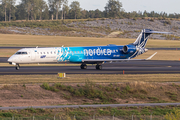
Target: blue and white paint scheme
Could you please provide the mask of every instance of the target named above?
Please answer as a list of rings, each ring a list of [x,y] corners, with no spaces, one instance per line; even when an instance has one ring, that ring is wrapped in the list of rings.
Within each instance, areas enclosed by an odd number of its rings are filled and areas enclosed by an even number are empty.
[[[56,62],[64,62],[81,63],[81,69],[86,69],[87,67],[86,63],[87,64],[97,64],[95,69],[102,69],[102,64],[106,62],[114,62],[130,60],[138,60],[136,59],[132,59],[139,55],[143,54],[143,53],[148,51],[145,47],[147,42],[150,35],[150,34],[155,33],[167,34],[167,32],[161,32],[155,31],[148,29],[144,29],[134,43],[122,46],[120,45],[115,45],[111,44],[106,46],[96,46],[76,47],[62,47],[42,48],[37,48],[39,47],[33,48],[25,48],[20,50],[9,58],[8,61],[10,64],[15,65],[17,70],[19,69],[19,64],[36,63],[44,63],[51,62],[49,63]],[[155,53],[147,59],[143,59],[146,60],[150,59],[157,53]]]

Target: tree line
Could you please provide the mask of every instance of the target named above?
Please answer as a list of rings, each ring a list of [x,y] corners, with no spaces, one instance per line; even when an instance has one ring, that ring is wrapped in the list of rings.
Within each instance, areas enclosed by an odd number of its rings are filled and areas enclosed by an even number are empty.
[[[104,11],[98,10],[100,9],[92,10],[87,10],[83,9],[80,7],[80,3],[78,1],[74,1],[68,5],[68,0],[48,0],[47,4],[44,0],[21,0],[19,4],[17,5],[15,4],[17,0],[0,0],[0,21],[23,20],[50,20],[57,19],[55,20],[62,19],[78,19],[99,18],[131,18],[133,19],[141,17],[142,18],[146,17],[161,18],[174,18],[178,19],[180,18],[180,14],[174,13],[172,14],[168,14],[164,12],[158,13],[153,11],[151,12],[144,11],[144,12],[139,11],[127,12],[122,8],[122,3],[118,0],[108,0],[106,6],[104,7]]]

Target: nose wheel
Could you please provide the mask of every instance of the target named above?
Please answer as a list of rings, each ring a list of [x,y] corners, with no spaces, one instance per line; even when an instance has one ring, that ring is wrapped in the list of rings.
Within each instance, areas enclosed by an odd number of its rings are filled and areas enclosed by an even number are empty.
[[[16,67],[16,70],[19,70],[20,68],[20,66],[18,64]]]
[[[85,64],[81,64],[80,68],[83,69],[87,69],[87,65]]]

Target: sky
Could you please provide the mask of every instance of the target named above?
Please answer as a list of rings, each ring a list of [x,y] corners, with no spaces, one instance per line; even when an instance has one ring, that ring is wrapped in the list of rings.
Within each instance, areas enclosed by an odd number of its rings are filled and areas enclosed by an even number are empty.
[[[126,12],[139,11],[145,11],[145,10],[149,12],[154,11],[160,13],[160,12],[173,13],[180,13],[180,0],[118,0],[123,4],[123,8]],[[104,8],[108,2],[108,0],[68,0],[68,3],[70,6],[71,2],[76,1],[80,2],[80,6],[82,9],[89,10],[94,10],[98,9],[102,11],[104,10]],[[18,3],[21,0],[17,0],[17,5]]]

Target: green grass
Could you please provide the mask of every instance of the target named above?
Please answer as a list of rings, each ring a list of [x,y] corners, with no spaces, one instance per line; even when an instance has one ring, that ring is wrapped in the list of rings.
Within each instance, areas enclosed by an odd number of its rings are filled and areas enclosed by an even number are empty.
[[[104,117],[112,119],[113,114],[117,120],[118,118],[123,119],[131,120],[133,115],[134,115],[134,119],[145,119],[150,118],[151,113],[153,113],[153,119],[158,119],[163,118],[169,113],[175,113],[175,111],[180,110],[180,107],[168,106],[162,107],[164,106],[160,106],[158,107],[119,107],[113,108],[109,107],[99,108],[80,108],[82,107],[76,108],[69,108],[49,109],[37,109],[31,108],[20,110],[12,110],[0,111],[0,118],[4,118],[3,119],[7,118],[12,117],[13,114],[16,119],[20,118],[19,119],[23,117],[27,119],[30,118],[32,119],[32,116],[35,116],[35,119],[52,119],[54,116],[55,114],[56,118],[66,118],[74,117],[74,116],[79,120],[88,119],[92,119],[92,118],[95,114],[95,117],[101,119],[105,119]]]
[[[58,76],[56,75],[0,75],[0,84],[21,84],[40,83],[46,83],[44,82],[51,83],[58,83],[56,82],[65,83],[78,83],[80,86],[81,84],[79,83],[84,83],[85,80],[89,80],[96,83],[110,83],[129,82],[179,82],[180,74],[133,74],[135,75],[123,74],[107,75],[99,74],[85,74],[81,75],[77,74],[67,74],[67,77],[63,79],[58,79]],[[165,88],[161,86],[158,88],[162,87],[163,89]],[[123,73],[123,71],[121,72]],[[118,91],[118,88],[117,89]]]
[[[57,89],[57,91],[61,91],[67,92],[65,93],[69,95],[68,99],[73,98],[71,99],[76,99],[74,98],[78,97],[95,100],[98,99],[100,103],[114,103],[118,102],[118,99],[129,100],[127,99],[133,98],[131,99],[137,98],[135,99],[139,101],[158,102],[163,102],[170,101],[168,102],[176,101],[180,101],[178,98],[180,97],[179,94],[180,93],[175,90],[177,89],[173,87],[169,84],[170,85],[165,85],[163,86],[169,88],[161,90],[158,84],[153,83],[133,83],[115,84],[111,84],[113,83],[103,85],[94,83],[88,80],[86,80],[84,85],[77,87],[79,86],[73,86],[61,84],[59,83],[54,85],[50,87],[47,83],[43,83],[43,85],[41,85],[41,87],[47,90],[54,91],[54,89]],[[171,92],[167,92],[167,89],[171,89]],[[64,93],[64,97],[66,96]],[[165,93],[165,95],[162,94]],[[161,96],[158,95],[161,94]]]

